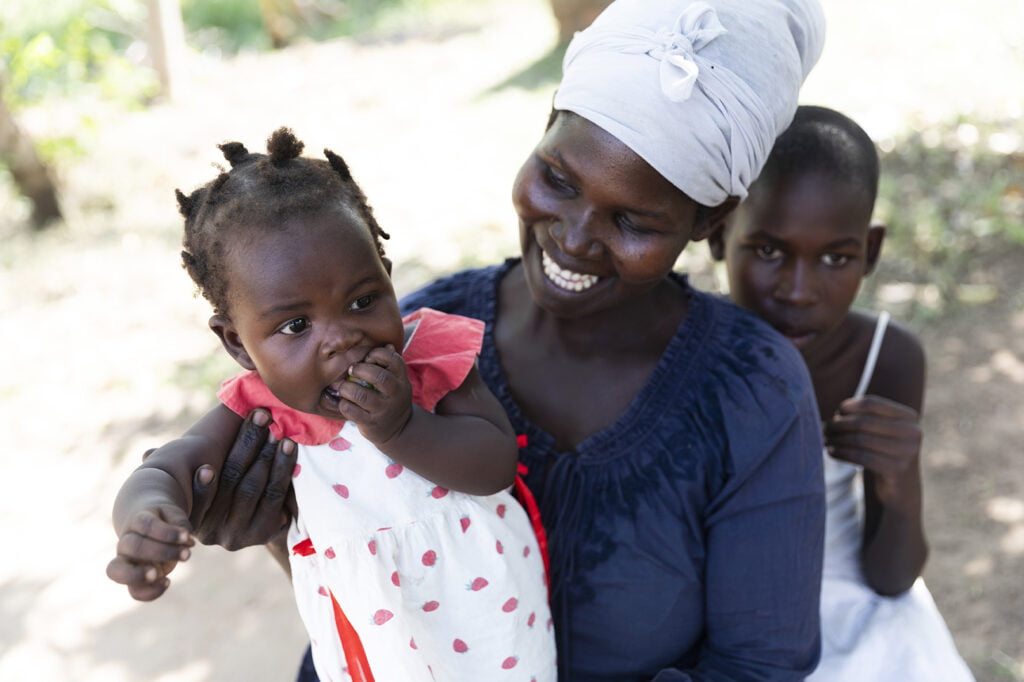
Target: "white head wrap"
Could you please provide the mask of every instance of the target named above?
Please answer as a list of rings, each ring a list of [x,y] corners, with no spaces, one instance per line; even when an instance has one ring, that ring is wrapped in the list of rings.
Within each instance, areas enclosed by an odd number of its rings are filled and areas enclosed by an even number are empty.
[[[716,207],[730,196],[745,197],[750,183],[756,179],[778,135],[788,126],[796,110],[799,88],[822,51],[825,18],[816,0],[616,0],[585,30],[577,33],[568,47],[563,64],[563,79],[554,97],[554,109],[574,111],[622,141],[679,189],[701,204]]]

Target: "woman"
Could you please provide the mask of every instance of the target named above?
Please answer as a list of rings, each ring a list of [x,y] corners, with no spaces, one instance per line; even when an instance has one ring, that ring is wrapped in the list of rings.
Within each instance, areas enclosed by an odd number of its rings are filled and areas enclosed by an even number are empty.
[[[561,680],[798,680],[813,671],[819,653],[818,604],[824,514],[818,414],[805,368],[793,347],[756,317],[693,289],[671,268],[688,241],[705,237],[741,200],[795,109],[799,86],[821,51],[822,15],[814,0],[618,0],[569,45],[549,127],[516,178],[513,195],[520,222],[522,257],[492,268],[457,273],[407,297],[406,309],[426,306],[481,319],[487,324],[479,371],[505,407],[520,437],[526,482],[539,502],[551,554],[551,598]],[[233,546],[263,541],[279,527],[286,456],[268,445],[258,457],[264,431],[247,421],[236,444],[235,463],[212,503],[212,471],[197,473],[197,509],[211,506],[203,525],[206,538]],[[234,490],[258,491],[236,499]]]

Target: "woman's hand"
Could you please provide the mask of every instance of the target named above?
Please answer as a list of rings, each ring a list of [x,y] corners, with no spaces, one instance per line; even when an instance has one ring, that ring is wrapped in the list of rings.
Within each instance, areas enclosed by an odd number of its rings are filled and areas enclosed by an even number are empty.
[[[193,503],[190,518],[194,536],[204,544],[216,544],[232,551],[248,546],[266,544],[286,529],[295,509],[291,480],[297,457],[296,444],[290,440],[274,441],[269,432],[270,414],[265,410],[257,408],[250,413],[240,428],[218,478],[214,469],[205,465],[196,470],[193,480]]]
[[[852,398],[841,403],[834,417],[825,427],[825,441],[828,452],[836,458],[860,465],[873,474],[874,490],[879,502],[886,507],[919,506],[919,457],[922,439],[918,413],[912,408],[878,396],[868,395],[858,398]]]

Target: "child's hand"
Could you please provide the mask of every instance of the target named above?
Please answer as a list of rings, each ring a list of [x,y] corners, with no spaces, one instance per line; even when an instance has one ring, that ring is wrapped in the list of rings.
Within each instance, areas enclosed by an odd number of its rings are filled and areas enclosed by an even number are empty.
[[[875,491],[880,503],[888,507],[899,507],[901,502],[912,503],[904,493],[907,488],[916,488],[919,477],[918,463],[922,437],[918,414],[914,409],[896,402],[877,396],[868,395],[860,398],[850,398],[841,403],[833,419],[825,425],[825,441],[828,452],[838,459],[861,465],[874,475]]]
[[[107,575],[113,581],[127,586],[132,597],[141,601],[150,601],[162,595],[169,585],[168,575],[179,561],[186,561],[190,556],[190,548],[194,543],[189,533],[189,526],[187,518],[179,507],[169,505],[141,511],[132,516],[128,524],[121,532],[117,547],[117,557],[108,564]]]
[[[412,416],[412,392],[404,361],[390,343],[386,347],[373,349],[365,358],[350,369],[350,376],[360,381],[345,381],[339,391],[342,399],[339,404],[339,411],[345,419],[356,423],[362,435],[379,447],[401,432]]]

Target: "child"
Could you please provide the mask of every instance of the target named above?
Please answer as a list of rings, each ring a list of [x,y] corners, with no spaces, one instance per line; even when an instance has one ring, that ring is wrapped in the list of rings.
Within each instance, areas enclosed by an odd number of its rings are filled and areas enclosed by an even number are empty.
[[[379,238],[385,237],[342,158],[325,149],[326,161],[299,157],[303,145],[284,127],[268,139],[268,155],[251,154],[238,142],[220,146],[232,168],[189,196],[177,195],[185,221],[183,264],[215,311],[209,323],[229,354],[246,370],[223,384],[218,396],[239,416],[259,405],[271,409],[273,434],[300,444],[292,481],[298,510],[288,533],[292,579],[299,611],[311,637],[317,674],[324,680],[553,680],[555,658],[541,552],[526,514],[507,490],[516,468],[517,446],[507,417],[474,368],[484,329],[480,322],[423,308],[402,320]],[[221,466],[223,447],[202,448],[211,461],[198,462],[170,445],[156,452],[126,481],[115,502],[114,523],[119,536],[118,555],[107,572],[140,599],[154,599],[167,588],[166,574],[188,555],[192,473],[202,463]],[[237,431],[242,419],[222,407],[210,434]],[[450,491],[451,486],[487,496]]]
[[[871,222],[879,174],[877,153],[868,135],[849,118],[827,108],[803,106],[778,141],[747,199],[710,241],[713,258],[726,261],[731,299],[759,314],[800,349],[811,374],[821,415],[825,418],[825,472],[828,506],[822,598],[822,658],[810,680],[841,682],[847,680],[954,681],[973,680],[920,576],[927,551],[921,520],[920,428],[917,420],[923,399],[925,362],[919,341],[902,326],[888,323],[889,315],[850,310],[862,278],[871,272],[879,257],[885,228]]]

